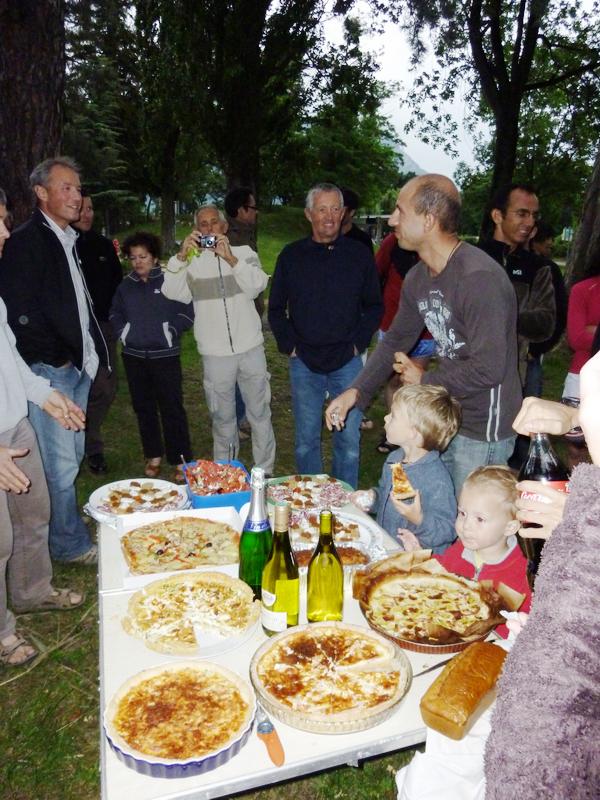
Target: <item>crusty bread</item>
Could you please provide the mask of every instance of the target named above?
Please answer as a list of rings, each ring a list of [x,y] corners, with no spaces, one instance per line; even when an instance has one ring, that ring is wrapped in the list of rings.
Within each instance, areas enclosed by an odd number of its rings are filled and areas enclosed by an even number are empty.
[[[436,679],[420,701],[420,709],[424,722],[430,727],[453,739],[459,740],[465,735],[471,720],[483,698],[494,686],[501,672],[507,652],[494,644],[483,642],[477,642],[472,644],[453,659]]]

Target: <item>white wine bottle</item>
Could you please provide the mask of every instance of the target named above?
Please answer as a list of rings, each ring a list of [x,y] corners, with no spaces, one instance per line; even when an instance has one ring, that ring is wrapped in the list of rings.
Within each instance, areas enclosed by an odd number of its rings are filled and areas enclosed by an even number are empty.
[[[291,547],[288,527],[289,503],[276,503],[272,545],[270,554],[262,574],[262,599],[261,622],[267,635],[272,635],[298,624],[299,606],[299,580],[298,569]]]
[[[309,563],[307,582],[307,617],[309,622],[334,621],[342,621],[343,603],[343,567],[333,540],[333,518],[330,510],[322,510],[320,516],[320,532],[319,541]]]

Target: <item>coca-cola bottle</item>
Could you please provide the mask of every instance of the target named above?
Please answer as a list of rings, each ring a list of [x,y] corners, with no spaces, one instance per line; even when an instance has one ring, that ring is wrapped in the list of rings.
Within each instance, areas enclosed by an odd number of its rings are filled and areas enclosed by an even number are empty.
[[[528,456],[519,473],[518,480],[540,481],[559,491],[569,492],[569,472],[567,468],[560,460],[551,445],[548,435],[544,433],[536,433],[531,435],[531,441]],[[518,535],[519,544],[523,553],[527,560],[527,575],[529,584],[532,589],[539,565],[541,553],[546,539],[532,538],[526,538]],[[546,498],[533,492],[523,492],[521,496],[527,499],[531,499],[541,502],[548,502]],[[530,522],[523,522],[522,528],[540,528],[538,524]]]

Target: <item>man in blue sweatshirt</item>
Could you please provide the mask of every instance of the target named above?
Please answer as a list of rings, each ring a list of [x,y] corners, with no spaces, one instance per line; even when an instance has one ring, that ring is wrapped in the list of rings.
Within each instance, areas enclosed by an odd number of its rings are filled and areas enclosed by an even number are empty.
[[[383,308],[374,258],[363,245],[339,234],[345,207],[341,191],[334,184],[321,183],[308,191],[305,214],[312,226],[312,235],[287,245],[279,255],[274,273],[269,302],[269,322],[280,351],[290,356],[290,376],[295,427],[295,454],[297,471],[314,475],[323,471],[321,448],[323,405],[327,395],[334,397],[353,381],[362,368],[360,353],[366,349],[381,320]],[[355,410],[349,414],[344,427],[333,432],[333,449],[332,474],[356,488],[358,477],[361,411]]]

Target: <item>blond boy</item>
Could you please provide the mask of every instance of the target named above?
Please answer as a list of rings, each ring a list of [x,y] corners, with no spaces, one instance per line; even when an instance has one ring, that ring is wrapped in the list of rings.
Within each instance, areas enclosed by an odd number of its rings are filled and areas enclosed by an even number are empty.
[[[391,535],[396,536],[399,528],[410,531],[415,535],[420,547],[430,548],[436,553],[442,553],[455,539],[454,525],[456,514],[456,501],[451,477],[440,457],[459,428],[460,422],[460,405],[442,386],[422,385],[403,386],[394,395],[390,412],[385,418],[386,439],[399,447],[386,458],[378,489],[355,492],[353,498],[356,505],[377,514],[377,522]],[[415,493],[414,499],[405,501],[397,500],[392,493],[392,466],[400,462]]]

